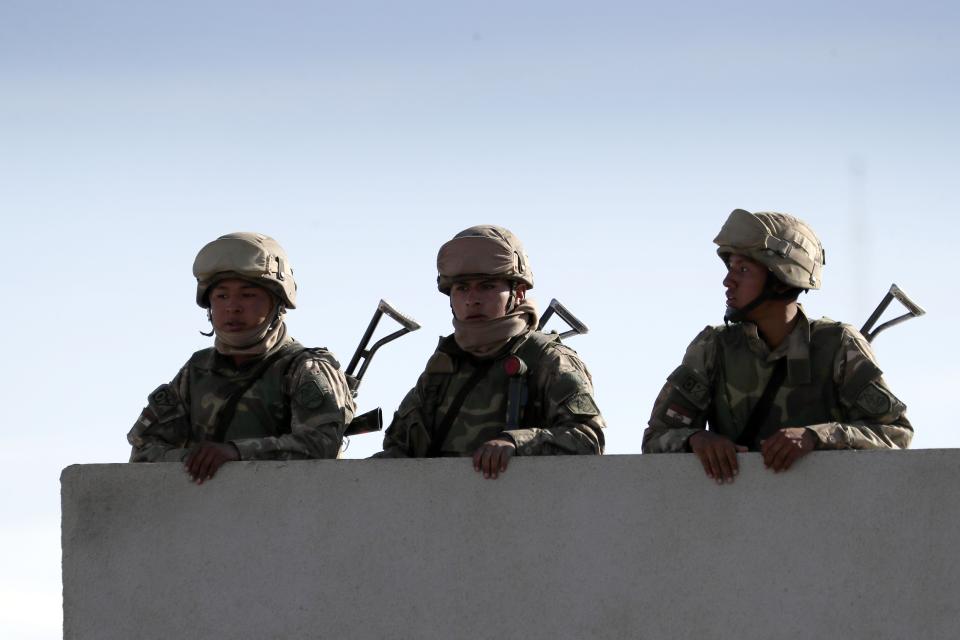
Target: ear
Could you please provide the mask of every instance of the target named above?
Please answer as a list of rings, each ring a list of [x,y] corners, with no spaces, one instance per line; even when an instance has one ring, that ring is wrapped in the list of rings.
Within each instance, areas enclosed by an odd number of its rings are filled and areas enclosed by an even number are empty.
[[[521,283],[516,285],[515,290],[516,303],[518,304],[523,302],[525,299],[525,295],[527,287],[526,284]]]

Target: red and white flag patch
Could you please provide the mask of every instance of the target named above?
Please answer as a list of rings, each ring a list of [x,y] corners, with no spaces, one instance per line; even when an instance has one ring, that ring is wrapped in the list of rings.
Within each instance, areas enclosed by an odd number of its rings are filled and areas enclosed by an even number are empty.
[[[685,408],[676,404],[672,404],[667,408],[666,417],[676,422],[678,422],[686,426],[691,425],[693,420],[689,411]]]

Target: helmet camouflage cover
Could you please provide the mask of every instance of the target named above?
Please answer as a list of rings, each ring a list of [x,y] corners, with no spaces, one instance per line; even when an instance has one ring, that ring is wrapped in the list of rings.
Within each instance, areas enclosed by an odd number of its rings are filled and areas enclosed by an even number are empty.
[[[821,285],[821,271],[825,261],[825,256],[821,243],[812,229],[805,223],[797,218],[783,213],[765,212],[752,213],[737,208],[731,213],[713,242],[718,245],[717,254],[726,262],[731,254],[743,255],[766,266],[778,280],[790,286],[805,289],[819,289]]]
[[[437,259],[438,279],[438,289],[443,293],[449,295],[452,285],[458,281],[475,277],[491,276],[525,284],[529,290],[533,288],[534,280],[529,260],[519,239],[508,229],[492,225],[477,225],[469,228],[457,234],[440,248]]]
[[[209,307],[208,290],[218,282],[230,278],[239,278],[265,288],[278,298],[286,308],[295,309],[296,285],[291,267],[285,251],[275,239],[260,233],[238,232],[222,236],[204,246],[197,255],[193,265],[193,273],[197,280],[196,302],[203,308]]]

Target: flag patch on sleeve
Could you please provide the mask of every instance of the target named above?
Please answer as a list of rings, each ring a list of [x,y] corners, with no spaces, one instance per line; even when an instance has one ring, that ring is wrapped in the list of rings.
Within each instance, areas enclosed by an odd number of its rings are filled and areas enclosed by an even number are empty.
[[[682,424],[688,426],[692,424],[693,419],[689,411],[680,405],[672,404],[667,408],[666,417],[674,421]]]

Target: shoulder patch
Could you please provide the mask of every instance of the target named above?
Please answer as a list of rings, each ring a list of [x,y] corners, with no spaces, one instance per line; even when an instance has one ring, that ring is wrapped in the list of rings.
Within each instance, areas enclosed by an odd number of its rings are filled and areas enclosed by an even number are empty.
[[[147,397],[149,402],[159,408],[166,408],[176,406],[177,400],[175,393],[171,389],[169,384],[162,384]]]
[[[448,354],[438,351],[431,356],[427,363],[425,371],[429,374],[451,374],[455,372],[455,367],[452,357]]]
[[[703,409],[709,405],[710,397],[710,390],[706,380],[695,371],[685,365],[681,365],[668,376],[667,380],[686,398],[698,408]]]
[[[892,407],[892,401],[889,394],[876,383],[871,383],[862,390],[856,400],[856,405],[868,415],[882,415],[888,413]]]
[[[323,405],[326,395],[326,391],[318,377],[310,377],[302,382],[295,392],[294,398],[296,403],[300,406],[307,409],[316,409]]]
[[[572,396],[565,401],[564,406],[569,410],[571,414],[579,416],[593,416],[601,414],[599,409],[589,393],[579,393]]]
[[[174,387],[169,384],[162,384],[148,396],[148,406],[160,422],[166,422],[186,413],[181,407],[179,395]]]

